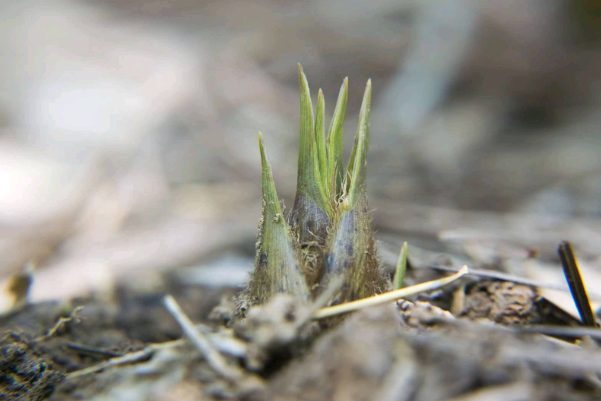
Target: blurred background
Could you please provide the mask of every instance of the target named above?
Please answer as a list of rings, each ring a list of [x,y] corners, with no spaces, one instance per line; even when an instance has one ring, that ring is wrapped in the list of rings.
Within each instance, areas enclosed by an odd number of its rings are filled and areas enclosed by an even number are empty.
[[[443,251],[469,258],[473,263],[492,265],[502,261],[511,272],[522,275],[533,250],[539,255],[538,264],[555,263],[555,248],[561,239],[572,240],[591,275],[601,271],[601,2],[594,0],[375,0],[253,1],[225,0],[5,0],[0,5],[0,275],[3,284],[29,260],[38,263],[32,299],[67,298],[92,292],[111,293],[117,281],[152,288],[163,272],[176,269],[185,283],[209,285],[240,284],[252,268],[256,227],[260,214],[260,175],[257,133],[262,130],[280,198],[290,207],[295,192],[299,113],[296,62],[303,64],[314,96],[323,87],[328,123],[343,78],[349,76],[349,107],[345,129],[345,145],[351,146],[365,80],[372,78],[374,91],[368,189],[385,263],[394,262],[399,244],[406,239],[416,248],[414,264],[433,262]],[[0,308],[6,308],[10,300],[2,294]]]

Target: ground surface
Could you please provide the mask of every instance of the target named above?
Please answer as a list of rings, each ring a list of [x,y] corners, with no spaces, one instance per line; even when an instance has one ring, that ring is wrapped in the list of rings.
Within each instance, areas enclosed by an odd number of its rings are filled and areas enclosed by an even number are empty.
[[[230,321],[232,289],[211,289],[169,284],[159,291],[140,293],[118,290],[113,298],[76,299],[69,303],[51,302],[29,305],[0,318],[0,329],[6,335],[1,343],[0,400],[162,400],[166,399],[329,400],[444,400],[448,399],[587,400],[601,397],[601,383],[597,375],[601,368],[601,352],[591,338],[574,345],[572,338],[562,341],[538,334],[527,334],[516,331],[516,327],[535,324],[573,326],[578,322],[538,296],[534,288],[505,281],[467,278],[436,293],[364,310],[324,324],[311,323],[304,316],[305,310],[291,298],[281,297],[262,307],[253,309],[245,321]],[[190,343],[176,340],[182,337],[180,326],[166,308],[163,299],[166,293],[173,294],[188,316],[197,323],[224,359],[228,370],[221,372]],[[430,276],[442,275],[429,271]]]

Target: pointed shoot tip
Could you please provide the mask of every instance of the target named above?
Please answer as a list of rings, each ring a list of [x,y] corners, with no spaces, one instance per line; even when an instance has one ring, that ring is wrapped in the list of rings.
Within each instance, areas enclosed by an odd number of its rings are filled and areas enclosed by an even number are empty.
[[[364,97],[365,98],[369,98],[367,99],[371,100],[371,90],[372,88],[371,79],[368,79],[366,86]]]
[[[347,173],[350,177],[350,182],[348,188],[349,203],[351,207],[355,207],[361,193],[365,189],[366,173],[366,164],[369,145],[369,126],[371,103],[371,78],[367,83],[360,110],[359,117],[359,124],[355,138],[355,142],[347,170]]]
[[[266,157],[265,153],[263,140],[263,136],[261,132],[258,133],[259,147],[261,159],[262,164],[264,164]]]
[[[305,74],[303,68],[299,62],[298,65],[298,71],[299,81],[304,84],[306,83],[308,87],[307,79]]]

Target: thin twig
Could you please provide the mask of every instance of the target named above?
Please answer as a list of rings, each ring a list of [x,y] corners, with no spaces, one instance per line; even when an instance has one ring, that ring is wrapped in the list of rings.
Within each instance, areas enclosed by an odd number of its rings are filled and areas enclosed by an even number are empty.
[[[313,319],[321,319],[349,312],[364,308],[381,304],[414,295],[421,292],[436,290],[460,278],[468,273],[468,266],[463,266],[458,272],[451,276],[419,284],[412,286],[363,299],[329,307],[320,309],[313,315]]]
[[[110,359],[106,361],[90,367],[72,372],[67,375],[67,379],[71,379],[85,375],[98,372],[110,367],[115,366],[138,362],[151,356],[155,352],[159,350],[180,346],[185,344],[185,340],[181,339],[173,341],[156,344],[151,344],[145,347],[144,349],[126,354],[122,356]]]
[[[123,354],[110,351],[102,349],[75,343],[67,343],[66,347],[79,353],[82,354],[94,357],[98,359],[107,359],[124,356]]]
[[[177,321],[186,336],[196,347],[212,368],[223,377],[232,380],[236,380],[241,376],[241,372],[228,365],[225,359],[213,346],[209,341],[194,325],[187,315],[183,311],[175,299],[170,294],[164,297],[164,303],[167,309]]]
[[[339,292],[342,287],[344,283],[344,276],[335,276],[329,283],[327,287],[323,293],[319,295],[317,299],[305,310],[306,315],[304,315],[298,319],[296,323],[297,327],[300,327],[312,319],[314,319],[314,314],[327,305],[330,300]]]
[[[73,378],[88,374],[96,373],[110,367],[115,366],[142,361],[149,357],[157,351],[183,345],[188,341],[185,339],[178,339],[178,340],[148,345],[144,349],[116,357],[87,368],[72,372],[68,376],[68,378]],[[244,342],[233,339],[207,333],[205,334],[211,337],[212,342],[220,352],[237,357],[243,357],[246,351]],[[197,329],[201,331],[205,331],[209,329],[203,325],[198,325]]]
[[[221,353],[238,358],[244,358],[247,354],[247,343],[235,337],[232,329],[223,329],[219,332],[215,333],[212,332],[210,327],[203,324],[196,324],[196,328],[202,333],[209,338],[210,343]]]
[[[77,318],[77,314],[85,307],[83,306],[76,306],[73,310],[68,317],[60,317],[56,323],[52,328],[47,331],[47,333],[37,338],[36,337],[36,341],[42,341],[47,339],[55,335],[65,324],[69,323],[74,320],[79,321],[79,318]]]
[[[601,340],[601,332],[598,328],[582,327],[561,326],[543,325],[534,325],[530,326],[520,326],[513,329],[518,332],[537,333],[552,336],[578,338],[589,336],[594,339]]]
[[[512,282],[532,287],[543,288],[565,292],[570,292],[568,285],[537,281],[496,271],[474,269],[470,268],[470,275],[492,279]],[[428,265],[419,268],[425,268],[454,273],[458,271],[456,268],[432,265]],[[589,294],[590,298],[601,302],[601,295],[594,293]]]

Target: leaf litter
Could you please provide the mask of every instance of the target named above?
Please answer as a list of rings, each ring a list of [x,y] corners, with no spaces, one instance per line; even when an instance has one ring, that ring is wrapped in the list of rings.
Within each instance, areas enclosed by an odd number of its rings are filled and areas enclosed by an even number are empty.
[[[598,398],[601,387],[596,373],[601,371],[601,353],[594,343],[584,348],[569,341],[561,341],[536,333],[524,333],[519,327],[532,327],[532,314],[515,312],[528,310],[528,298],[517,301],[502,291],[495,295],[507,304],[504,316],[502,306],[490,301],[488,314],[462,310],[456,315],[430,302],[403,300],[372,307],[352,313],[333,327],[326,327],[310,318],[316,313],[316,306],[299,303],[291,296],[279,295],[265,304],[252,309],[246,319],[225,325],[208,320],[210,310],[221,301],[218,293],[204,295],[213,297],[204,308],[198,302],[199,296],[189,290],[175,296],[194,321],[193,328],[203,335],[210,348],[235,375],[224,375],[212,366],[204,351],[200,352],[183,334],[175,318],[169,318],[161,296],[136,295],[107,304],[94,299],[80,300],[79,306],[51,303],[30,305],[0,320],[2,330],[9,333],[2,341],[2,374],[13,377],[12,388],[2,381],[2,399],[42,400],[111,399],[159,399],[182,383],[199,389],[206,399],[283,400],[414,400],[473,399],[487,394],[497,400],[511,394],[512,399],[553,399],[582,400]],[[123,310],[132,308],[131,304],[147,308],[146,336],[129,326]],[[507,287],[511,282],[478,282],[467,292],[486,293],[482,306],[494,291],[490,287]],[[460,291],[463,285],[442,287],[443,292]],[[81,305],[77,320],[68,318]],[[27,393],[18,393],[19,377],[22,389],[27,384]],[[587,332],[576,332],[571,338],[582,338]],[[83,345],[98,352],[82,352]],[[545,324],[545,316],[538,316],[539,323]],[[52,337],[46,334],[56,326]],[[579,329],[565,324],[566,329]]]

